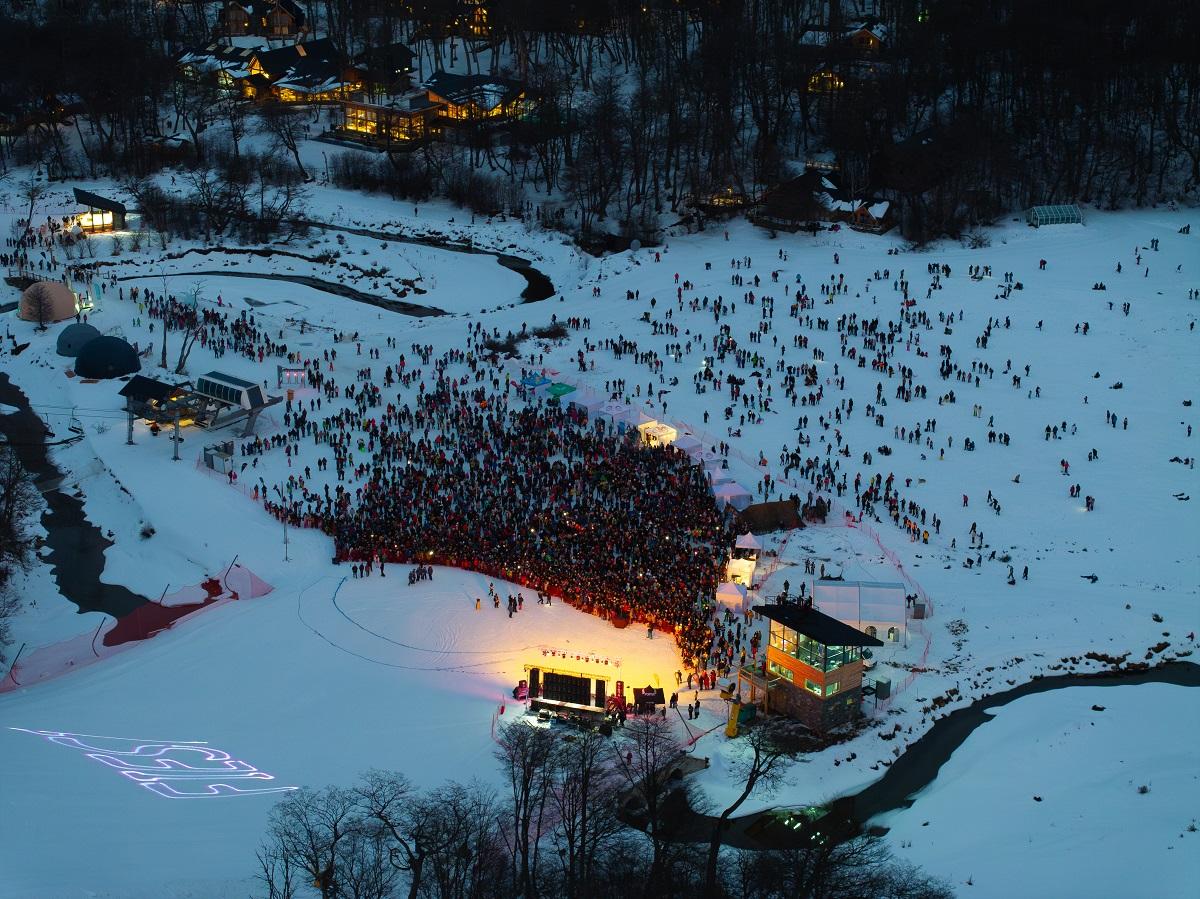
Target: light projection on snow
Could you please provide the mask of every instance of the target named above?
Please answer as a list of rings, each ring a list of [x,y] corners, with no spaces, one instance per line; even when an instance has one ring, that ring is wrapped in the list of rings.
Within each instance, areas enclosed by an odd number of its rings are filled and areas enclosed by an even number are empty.
[[[12,730],[39,736],[52,743],[81,751],[89,758],[116,771],[123,776],[160,796],[171,799],[207,799],[284,793],[298,788],[293,786],[265,785],[275,780],[274,776],[260,771],[254,766],[202,741],[163,741],[19,728],[13,726]]]

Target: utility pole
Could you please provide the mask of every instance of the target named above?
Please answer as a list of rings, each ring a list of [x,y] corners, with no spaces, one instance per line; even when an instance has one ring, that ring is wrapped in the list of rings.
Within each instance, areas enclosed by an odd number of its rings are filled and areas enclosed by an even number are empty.
[[[134,445],[133,435],[134,415],[131,408],[127,412],[127,440],[126,445]]]
[[[180,415],[177,408],[174,413],[174,429],[173,442],[174,446],[173,455],[173,461],[179,461],[179,446],[180,438],[179,434],[180,426]]]
[[[274,488],[281,501],[281,521],[283,525],[283,539],[285,555],[285,562],[290,562],[289,555],[289,548],[288,531],[285,506],[286,502],[282,491],[277,484]]]

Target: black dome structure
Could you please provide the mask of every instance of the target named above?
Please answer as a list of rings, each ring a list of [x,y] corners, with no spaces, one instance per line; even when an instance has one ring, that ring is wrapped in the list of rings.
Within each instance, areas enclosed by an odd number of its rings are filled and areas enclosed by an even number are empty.
[[[59,356],[77,357],[81,349],[88,343],[101,336],[101,332],[95,327],[89,324],[81,322],[76,322],[68,325],[60,333],[57,339],[57,352]]]
[[[80,377],[87,378],[107,379],[135,373],[140,370],[140,361],[136,352],[130,344],[121,338],[113,336],[101,336],[90,341],[81,348],[76,359],[75,371]]]

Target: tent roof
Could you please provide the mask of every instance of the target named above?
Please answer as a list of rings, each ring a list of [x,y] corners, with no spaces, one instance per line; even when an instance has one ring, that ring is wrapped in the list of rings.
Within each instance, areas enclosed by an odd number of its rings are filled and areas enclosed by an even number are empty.
[[[736,541],[735,547],[741,549],[762,549],[762,542],[750,532],[747,533],[739,536]]]
[[[713,489],[714,494],[721,495],[750,495],[749,491],[744,488],[736,482],[728,482],[715,485]]]
[[[785,605],[773,604],[755,606],[754,611],[827,646],[852,646],[883,647],[883,642],[871,637],[851,626],[843,623],[813,608],[790,603]]]

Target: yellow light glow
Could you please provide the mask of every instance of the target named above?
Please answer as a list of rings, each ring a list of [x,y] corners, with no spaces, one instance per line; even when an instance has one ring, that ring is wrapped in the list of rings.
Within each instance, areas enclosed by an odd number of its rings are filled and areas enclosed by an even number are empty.
[[[113,228],[113,213],[106,211],[84,213],[77,216],[76,221],[83,230],[104,230]]]

